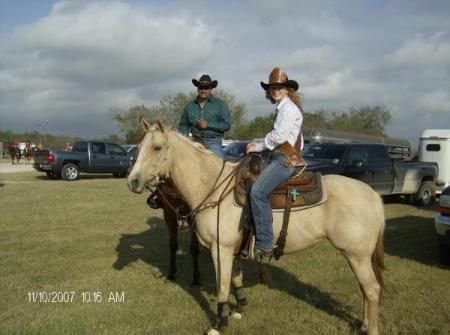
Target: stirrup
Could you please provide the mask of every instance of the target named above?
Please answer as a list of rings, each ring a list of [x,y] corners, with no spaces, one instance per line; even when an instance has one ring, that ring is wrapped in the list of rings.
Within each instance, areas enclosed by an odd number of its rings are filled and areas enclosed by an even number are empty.
[[[240,250],[239,254],[243,259],[247,259],[254,260],[255,258],[254,252],[255,242],[255,236],[256,235],[252,234],[249,239],[248,248],[247,248]]]

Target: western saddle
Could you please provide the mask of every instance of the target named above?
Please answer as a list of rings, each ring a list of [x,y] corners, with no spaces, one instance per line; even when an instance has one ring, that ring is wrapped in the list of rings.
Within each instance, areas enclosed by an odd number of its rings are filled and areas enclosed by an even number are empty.
[[[274,253],[275,259],[279,259],[283,254],[286,241],[287,232],[291,209],[295,208],[298,210],[320,204],[324,199],[324,193],[320,173],[304,172],[306,166],[302,166],[296,174],[285,182],[278,186],[269,196],[269,201],[273,209],[284,209],[283,214],[283,222],[279,237],[276,243],[277,247]],[[243,240],[241,245],[240,252],[244,257],[252,254],[252,239],[254,239],[254,224],[249,201],[249,194],[252,186],[262,169],[262,158],[258,155],[254,155],[248,162],[248,164],[243,165],[237,175],[237,180],[234,190],[234,200],[237,205],[243,207],[243,214],[240,219],[243,220],[244,234]]]

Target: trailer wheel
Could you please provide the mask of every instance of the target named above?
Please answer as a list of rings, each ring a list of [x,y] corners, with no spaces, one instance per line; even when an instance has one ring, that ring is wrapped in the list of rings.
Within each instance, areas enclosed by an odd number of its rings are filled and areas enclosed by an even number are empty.
[[[433,204],[435,199],[436,189],[434,182],[430,181],[423,181],[418,191],[413,197],[414,203],[419,206],[429,206]]]
[[[79,178],[79,167],[75,164],[69,163],[65,165],[64,165],[61,172],[63,180],[70,181],[78,180]]]

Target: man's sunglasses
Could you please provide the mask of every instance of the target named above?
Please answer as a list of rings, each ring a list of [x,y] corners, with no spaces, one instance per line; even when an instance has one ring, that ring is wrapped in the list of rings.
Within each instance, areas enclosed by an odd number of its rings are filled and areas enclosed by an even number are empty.
[[[208,86],[198,86],[198,90],[208,90],[212,88]]]

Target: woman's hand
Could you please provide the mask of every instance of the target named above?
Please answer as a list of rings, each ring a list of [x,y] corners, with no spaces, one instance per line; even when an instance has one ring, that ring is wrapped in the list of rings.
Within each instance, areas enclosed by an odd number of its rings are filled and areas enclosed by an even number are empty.
[[[252,152],[256,152],[256,143],[254,142],[249,143],[247,145],[246,152],[247,154]]]

